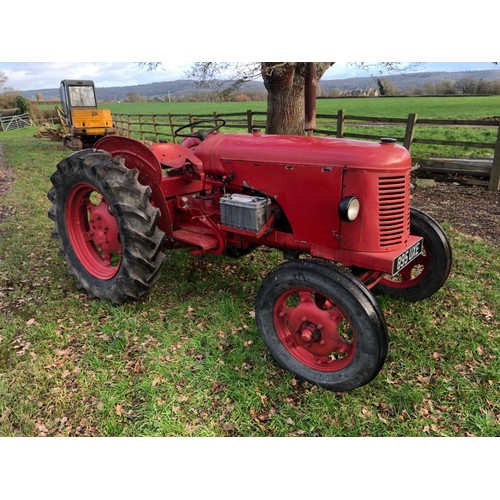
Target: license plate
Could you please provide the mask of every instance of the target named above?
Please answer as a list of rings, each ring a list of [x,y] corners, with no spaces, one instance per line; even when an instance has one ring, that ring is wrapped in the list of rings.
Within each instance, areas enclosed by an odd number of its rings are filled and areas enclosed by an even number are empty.
[[[392,274],[396,274],[400,271],[421,254],[423,246],[423,240],[420,240],[404,251],[397,257],[393,260],[393,270]]]

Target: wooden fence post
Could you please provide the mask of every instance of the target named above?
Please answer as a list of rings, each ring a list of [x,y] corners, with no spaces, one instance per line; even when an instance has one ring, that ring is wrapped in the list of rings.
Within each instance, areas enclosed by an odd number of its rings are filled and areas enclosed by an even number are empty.
[[[337,117],[337,126],[336,137],[339,138],[343,138],[344,134],[344,130],[345,112],[344,110],[338,110]]]
[[[157,119],[157,115],[155,113],[153,116],[153,125],[155,138],[155,142],[159,142],[158,133]]]
[[[141,140],[144,140],[144,136],[143,119],[143,115],[141,114],[139,114],[139,124],[140,134]]]
[[[416,113],[412,113],[408,115],[408,117],[405,134],[403,145],[408,151],[410,151],[414,136],[415,127],[417,119],[417,115]]]
[[[170,130],[173,144],[174,143],[177,141],[175,140],[174,127],[173,116],[170,112],[169,114],[169,118]]]
[[[253,129],[253,114],[252,110],[247,110],[247,129],[248,133],[251,133]]]
[[[490,178],[488,188],[488,190],[493,191],[500,191],[500,122],[499,124],[497,138],[494,154],[491,170]]]

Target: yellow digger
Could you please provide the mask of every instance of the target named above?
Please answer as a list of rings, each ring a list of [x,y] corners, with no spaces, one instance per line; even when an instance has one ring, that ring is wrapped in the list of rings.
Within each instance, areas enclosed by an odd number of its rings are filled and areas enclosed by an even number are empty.
[[[112,119],[111,111],[107,109],[98,109],[96,96],[94,82],[90,80],[62,80],[60,86],[60,93],[62,108],[56,107],[63,133],[63,143],[70,148],[74,150],[79,150],[83,148],[92,147],[97,140],[105,136],[115,134],[115,130]]]

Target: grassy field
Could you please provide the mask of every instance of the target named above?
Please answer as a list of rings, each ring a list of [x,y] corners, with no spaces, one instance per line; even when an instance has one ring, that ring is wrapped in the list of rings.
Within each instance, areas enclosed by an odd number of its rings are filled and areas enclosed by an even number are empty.
[[[340,110],[344,110],[347,116],[380,117],[406,119],[410,113],[416,113],[419,119],[486,119],[500,116],[500,95],[469,97],[423,97],[318,99],[317,104],[317,114],[335,114]],[[252,102],[186,102],[102,103],[99,107],[111,109],[113,114],[148,115],[203,115],[237,113],[245,114],[248,109],[257,112],[265,112],[268,106],[263,100]],[[495,144],[497,137],[498,127],[448,127],[419,125],[417,120],[414,139],[429,139],[476,142]],[[487,157],[493,155],[493,150],[489,148],[477,148],[442,145],[413,144],[411,151],[416,161],[431,157]],[[402,142],[405,134],[405,125],[391,125],[355,122],[347,120],[345,128],[346,138],[351,134],[363,134],[374,135],[376,140],[380,137],[396,137]],[[334,132],[336,128],[336,119],[319,119],[317,128]],[[254,118],[260,128],[265,128],[265,117],[258,116]],[[176,126],[187,123],[189,118],[176,117],[175,122]],[[170,128],[166,126],[158,129],[161,133],[170,134]],[[246,118],[230,118],[231,120],[246,124]],[[246,125],[239,129],[221,129],[227,131],[246,131]],[[139,137],[139,125],[134,128],[134,136]],[[145,134],[145,139],[155,140],[153,134]],[[168,136],[163,136],[162,140],[173,140]],[[144,130],[153,130],[152,126],[146,126]]]
[[[5,157],[16,178],[14,186],[0,202],[0,213],[7,214],[0,225],[0,436],[476,436],[499,436],[500,424],[499,386],[500,370],[498,353],[500,296],[500,260],[497,249],[459,233],[443,221],[453,245],[454,264],[448,283],[431,299],[411,305],[395,300],[381,299],[390,334],[390,352],[383,370],[371,384],[350,393],[336,394],[298,380],[275,365],[261,341],[253,317],[253,301],[263,276],[282,260],[278,252],[257,251],[237,261],[210,256],[199,261],[181,250],[167,255],[161,279],[145,299],[119,307],[86,298],[68,275],[50,234],[53,224],[47,219],[49,178],[59,160],[69,154],[60,144],[33,137],[33,128],[0,134]]]
[[[416,113],[420,119],[484,119],[500,115],[500,96],[482,96],[478,97],[418,97],[355,99],[321,99],[317,101],[317,114],[335,114],[342,109],[349,116],[381,117],[406,119],[410,113]],[[179,114],[192,115],[236,113],[244,113],[248,110],[264,112],[266,108],[266,102],[246,102],[242,103],[226,102],[178,102],[166,103],[148,102],[144,103],[105,103],[100,106],[110,108],[114,114]],[[436,139],[440,140],[478,142],[495,144],[498,132],[498,127],[452,127],[424,126],[417,123],[415,139]],[[490,149],[437,145],[413,144],[412,153],[417,160],[432,157],[478,157],[491,156],[494,150]],[[372,123],[361,124],[347,120],[345,129],[346,137],[350,134],[370,134],[378,137],[394,137],[403,140],[405,133],[405,125],[376,125]],[[318,129],[336,131],[336,119],[318,119]],[[265,127],[265,117],[256,117],[263,127]],[[176,124],[187,123],[187,119],[177,118]],[[165,127],[164,132],[169,133],[169,129]]]
[[[417,113],[420,118],[451,119],[461,119],[486,118],[500,115],[500,96],[481,96],[477,97],[422,97],[376,98],[370,99],[358,98],[318,99],[317,104],[317,113],[334,114],[341,108],[352,115],[404,118],[410,113]],[[112,113],[137,114],[160,114],[164,113],[183,114],[235,113],[239,112],[243,113],[250,109],[254,111],[266,111],[267,105],[263,100],[252,102],[186,102],[102,103],[100,107],[111,109]]]

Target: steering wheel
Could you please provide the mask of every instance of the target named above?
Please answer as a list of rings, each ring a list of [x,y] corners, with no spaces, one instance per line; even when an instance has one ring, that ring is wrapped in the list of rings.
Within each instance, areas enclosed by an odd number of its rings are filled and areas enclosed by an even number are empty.
[[[220,123],[213,127],[208,129],[200,130],[195,132],[187,133],[182,134],[181,131],[187,128],[191,128],[198,125],[205,123],[213,123],[215,119],[209,119],[199,120],[185,125],[178,128],[173,132],[176,137],[194,137],[203,140],[210,134],[224,126],[226,122],[225,120],[216,117],[215,121]]]

